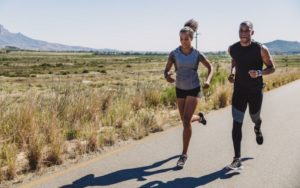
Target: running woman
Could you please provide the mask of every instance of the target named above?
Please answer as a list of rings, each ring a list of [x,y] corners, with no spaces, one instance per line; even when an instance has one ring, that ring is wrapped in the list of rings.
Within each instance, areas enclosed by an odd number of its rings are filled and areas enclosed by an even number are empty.
[[[262,120],[260,115],[263,97],[263,75],[267,75],[272,73],[276,70],[271,56],[266,46],[252,40],[252,35],[254,34],[253,25],[250,21],[245,21],[240,24],[239,29],[239,35],[240,41],[230,46],[228,51],[232,59],[231,62],[231,73],[228,79],[231,83],[234,83],[234,89],[232,99],[232,110],[233,122],[232,137],[234,149],[234,155],[233,162],[227,167],[234,170],[240,169],[243,167],[240,159],[241,155],[242,126],[245,112],[248,104],[251,120],[255,124],[254,129],[256,137],[256,141],[258,145],[263,145],[263,135],[261,129]],[[266,68],[262,69],[265,63]]]
[[[206,120],[201,112],[196,115],[193,115],[195,111],[197,105],[200,92],[201,88],[198,73],[198,67],[200,62],[207,68],[208,74],[205,82],[203,86],[204,90],[205,89],[209,88],[213,72],[212,67],[210,63],[206,57],[200,52],[196,49],[192,47],[192,42],[194,34],[197,30],[198,24],[195,20],[191,19],[185,23],[184,27],[179,31],[181,45],[171,52],[169,55],[168,61],[165,68],[164,76],[167,81],[171,83],[175,82],[176,88],[177,105],[183,126],[183,148],[182,153],[177,163],[177,166],[182,168],[187,160],[187,153],[190,140],[192,132],[191,122],[198,121],[201,123],[206,124]],[[173,64],[176,72],[176,80],[172,77],[172,73],[170,71]]]

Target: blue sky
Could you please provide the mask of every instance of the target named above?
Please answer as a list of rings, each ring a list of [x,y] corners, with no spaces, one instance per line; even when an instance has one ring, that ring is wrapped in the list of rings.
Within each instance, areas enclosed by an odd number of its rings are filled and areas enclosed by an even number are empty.
[[[293,41],[300,41],[300,0],[253,0],[249,1],[235,0],[220,1],[214,0],[191,0],[187,1],[175,0],[72,0],[0,0],[0,23],[5,27],[12,32],[20,32],[32,38],[71,45],[78,45],[96,48],[109,48],[122,50],[157,51],[169,51],[175,48],[179,45],[179,38],[178,33],[188,19],[193,18],[199,22],[199,27],[198,31],[200,35],[198,42],[199,49],[203,51],[211,51],[226,50],[228,46],[238,40],[238,29],[239,23],[245,20],[252,20],[255,32],[254,39],[260,42],[268,42],[277,39],[281,39]]]

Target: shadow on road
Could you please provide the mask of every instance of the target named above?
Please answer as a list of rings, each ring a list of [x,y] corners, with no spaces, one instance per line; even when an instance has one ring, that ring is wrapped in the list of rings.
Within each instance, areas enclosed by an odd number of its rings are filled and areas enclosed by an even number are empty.
[[[176,167],[162,169],[154,171],[147,171],[160,166],[169,161],[179,157],[178,155],[164,160],[160,161],[148,166],[141,167],[121,170],[111,173],[102,176],[96,177],[92,174],[87,175],[75,181],[71,184],[62,186],[59,188],[83,188],[89,186],[107,186],[123,182],[124,181],[135,179],[138,181],[143,181],[147,180],[143,177],[150,176],[156,174],[162,173],[173,170],[181,170]],[[165,188],[174,188],[179,187],[192,188],[207,184],[214,181],[218,179],[228,179],[236,175],[241,174],[236,171],[232,171],[225,168],[220,170],[200,177],[192,177],[178,178],[174,180],[166,182],[158,181],[153,181],[141,186],[140,188],[150,188],[154,187]],[[240,160],[245,161],[253,159],[254,158],[243,158]]]
[[[155,170],[157,171],[146,171],[160,166],[169,161],[179,157],[179,155],[177,155],[167,159],[157,162],[151,165],[142,167],[127,169],[125,169],[113,172],[102,176],[96,177],[92,174],[87,175],[75,181],[71,184],[62,186],[61,188],[72,188],[70,187],[83,188],[89,186],[106,186],[111,185],[125,181],[133,179],[137,179],[137,181],[142,181],[147,180],[143,177],[166,172],[172,170],[179,170],[175,167],[170,168]]]
[[[216,172],[215,172],[199,177],[192,177],[178,178],[174,180],[166,182],[165,183],[161,181],[153,181],[146,184],[140,187],[141,188],[176,188],[178,187],[183,188],[181,187],[188,188],[193,188],[207,184],[212,182],[218,179],[228,179],[236,175],[239,175],[240,173],[236,171],[232,171],[226,168],[226,167]],[[242,161],[253,159],[254,158],[242,158]]]

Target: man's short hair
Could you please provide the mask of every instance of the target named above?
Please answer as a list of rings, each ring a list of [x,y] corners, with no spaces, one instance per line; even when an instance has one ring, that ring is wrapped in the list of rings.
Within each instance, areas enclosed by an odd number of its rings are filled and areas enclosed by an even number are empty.
[[[253,29],[253,25],[251,21],[243,21],[240,25],[240,26],[245,25],[252,29]]]

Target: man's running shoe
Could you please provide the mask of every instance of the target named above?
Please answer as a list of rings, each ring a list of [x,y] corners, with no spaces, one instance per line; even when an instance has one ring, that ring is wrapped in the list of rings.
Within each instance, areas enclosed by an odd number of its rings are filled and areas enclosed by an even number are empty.
[[[262,145],[263,143],[263,137],[260,126],[261,125],[261,121],[255,125],[254,130],[254,131],[256,135],[256,141],[258,145]]]
[[[240,158],[234,158],[233,162],[229,165],[227,167],[228,169],[235,170],[239,170],[243,169],[243,168]]]

